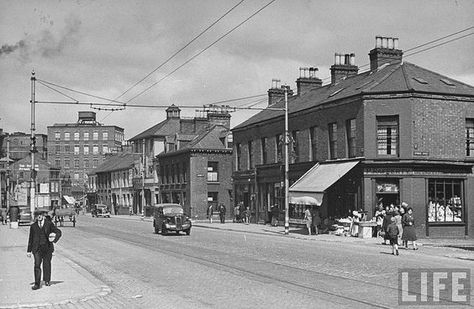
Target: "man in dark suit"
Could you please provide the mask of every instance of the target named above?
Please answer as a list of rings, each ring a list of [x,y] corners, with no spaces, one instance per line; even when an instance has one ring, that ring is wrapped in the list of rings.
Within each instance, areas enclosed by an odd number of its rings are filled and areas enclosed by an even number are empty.
[[[34,272],[35,282],[33,288],[31,289],[36,290],[40,288],[41,278],[41,264],[43,264],[43,278],[46,286],[50,286],[51,276],[51,264],[52,254],[54,250],[54,245],[52,244],[57,242],[61,236],[61,231],[49,220],[45,218],[47,212],[35,210],[34,214],[36,218],[35,222],[30,226],[29,237],[27,252],[27,256],[31,257],[32,252],[34,257]],[[55,233],[50,236],[51,233]]]

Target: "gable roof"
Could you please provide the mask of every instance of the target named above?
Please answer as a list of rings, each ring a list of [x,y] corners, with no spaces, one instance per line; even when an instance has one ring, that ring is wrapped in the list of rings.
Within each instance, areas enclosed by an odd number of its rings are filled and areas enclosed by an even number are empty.
[[[364,94],[408,92],[420,92],[438,94],[451,95],[470,96],[474,97],[474,87],[407,62],[402,63],[386,64],[374,71],[369,71],[343,79],[336,83],[313,89],[298,96],[293,96],[288,98],[289,113],[293,113],[326,103]],[[277,110],[265,109],[232,129],[237,130],[265,121],[281,117],[284,115],[284,101],[282,100],[268,107],[282,110]]]
[[[175,119],[171,118],[172,119],[167,119],[161,122],[142,132],[130,139],[130,141],[132,141],[154,136],[164,136],[171,135],[178,131],[180,126],[179,119]]]
[[[98,173],[115,171],[127,169],[133,167],[135,161],[140,159],[140,154],[134,153],[119,153],[121,154],[114,155],[105,160],[103,163],[96,168],[92,170],[92,173]]]

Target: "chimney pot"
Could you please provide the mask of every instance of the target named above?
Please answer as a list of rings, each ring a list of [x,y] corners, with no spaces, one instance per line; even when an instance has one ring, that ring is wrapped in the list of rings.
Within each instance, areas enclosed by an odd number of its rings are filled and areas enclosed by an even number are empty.
[[[398,49],[398,38],[376,36],[376,45],[377,47],[373,49],[369,52],[370,64],[371,71],[375,70],[385,63],[394,63],[401,62],[403,53],[402,51]],[[378,43],[381,42],[381,44]]]
[[[355,54],[353,53],[341,54],[343,53],[335,53],[335,60],[336,58],[335,64],[331,66],[330,71],[331,69],[331,83],[334,84],[343,78],[355,75],[358,73],[358,68],[355,64]]]

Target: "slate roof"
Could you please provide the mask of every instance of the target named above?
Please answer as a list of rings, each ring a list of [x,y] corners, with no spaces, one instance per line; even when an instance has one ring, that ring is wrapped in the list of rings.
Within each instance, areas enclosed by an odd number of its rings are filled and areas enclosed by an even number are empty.
[[[122,170],[127,169],[133,166],[136,160],[140,159],[140,154],[132,153],[123,153],[115,155],[108,158],[100,165],[91,172],[95,173],[108,172]]]
[[[173,119],[167,119],[163,121],[142,132],[130,139],[130,141],[138,140],[141,139],[153,136],[165,136],[172,135],[177,132],[179,131],[179,120]]]
[[[308,109],[322,104],[347,98],[358,95],[368,94],[404,92],[414,92],[474,97],[474,87],[455,80],[432,71],[428,70],[407,62],[402,63],[386,64],[376,70],[363,73],[343,79],[335,84],[330,84],[309,91],[300,96],[293,96],[288,99],[289,114]],[[270,119],[282,117],[284,114],[284,110],[272,110],[266,109],[233,128],[232,130],[238,130]],[[268,107],[279,108],[284,108],[284,101],[282,100]]]

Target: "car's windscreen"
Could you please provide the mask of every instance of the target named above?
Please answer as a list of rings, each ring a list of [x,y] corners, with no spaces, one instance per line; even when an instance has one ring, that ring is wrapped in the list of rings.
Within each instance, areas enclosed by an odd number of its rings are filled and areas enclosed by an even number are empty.
[[[167,208],[163,208],[163,214],[183,214],[183,209],[179,207],[165,207]]]

